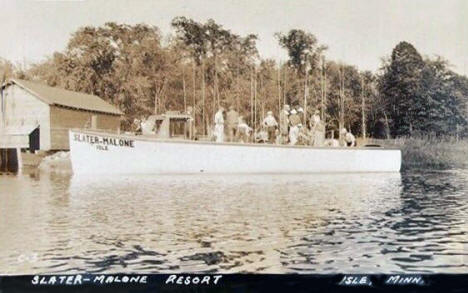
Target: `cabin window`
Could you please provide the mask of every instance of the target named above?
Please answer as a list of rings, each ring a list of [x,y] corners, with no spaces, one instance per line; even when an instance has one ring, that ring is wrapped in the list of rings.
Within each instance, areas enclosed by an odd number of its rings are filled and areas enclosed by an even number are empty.
[[[182,119],[172,119],[170,125],[170,135],[171,137],[176,136],[184,136],[185,132],[185,125],[186,121]]]
[[[156,120],[154,126],[152,130],[155,132],[153,133],[157,133],[155,134],[159,133],[163,120]]]

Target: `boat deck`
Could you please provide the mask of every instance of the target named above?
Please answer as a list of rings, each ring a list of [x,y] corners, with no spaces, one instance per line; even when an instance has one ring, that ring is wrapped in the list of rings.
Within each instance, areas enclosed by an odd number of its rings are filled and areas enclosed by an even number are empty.
[[[344,147],[340,146],[341,147],[321,146],[323,147],[300,145],[289,145],[261,143],[251,143],[229,142],[225,142],[221,143],[217,142],[209,141],[191,140],[175,138],[173,139],[163,139],[148,135],[119,134],[113,134],[106,132],[102,132],[94,130],[72,129],[70,131],[85,133],[90,135],[94,135],[110,137],[114,137],[137,140],[140,141],[153,141],[167,143],[199,144],[211,145],[230,146],[260,147],[273,148],[284,148],[317,149],[334,149],[351,150],[362,149],[371,150],[369,149],[378,150],[400,150],[396,147],[384,147],[372,145],[370,146]]]

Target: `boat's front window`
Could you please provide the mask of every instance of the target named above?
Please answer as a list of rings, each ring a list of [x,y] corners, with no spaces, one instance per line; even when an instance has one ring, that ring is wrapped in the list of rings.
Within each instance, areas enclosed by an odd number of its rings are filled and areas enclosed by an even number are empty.
[[[154,133],[159,133],[163,120],[156,120],[153,128]]]
[[[170,124],[170,137],[184,137],[185,133],[185,126],[186,120],[184,119],[171,119]]]

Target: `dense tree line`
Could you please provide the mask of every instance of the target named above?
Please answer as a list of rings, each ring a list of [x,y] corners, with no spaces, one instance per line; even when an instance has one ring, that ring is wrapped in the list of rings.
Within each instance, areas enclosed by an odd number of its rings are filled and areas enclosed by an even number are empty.
[[[466,135],[468,115],[468,79],[452,71],[446,61],[440,57],[434,59],[423,58],[411,44],[402,41],[395,47],[390,57],[384,61],[379,72],[360,71],[354,66],[325,59],[327,47],[319,42],[313,34],[297,29],[275,35],[280,46],[286,50],[289,57],[287,62],[278,64],[275,60],[265,59],[260,56],[256,47],[257,36],[253,34],[243,36],[235,34],[212,20],[202,23],[183,17],[176,17],[171,23],[176,35],[164,37],[157,27],[143,24],[131,25],[108,23],[100,27],[84,27],[73,33],[64,51],[53,53],[47,60],[22,69],[16,68],[9,62],[0,58],[0,71],[2,80],[15,76],[20,78],[41,81],[53,86],[94,94],[116,105],[126,114],[123,123],[124,128],[129,128],[133,119],[170,110],[184,111],[189,105],[194,108],[198,133],[210,132],[213,116],[219,105],[233,105],[253,128],[257,127],[269,109],[277,116],[283,104],[304,107],[306,117],[310,117],[314,110],[318,110],[326,124],[328,135],[337,135],[340,128],[345,127],[358,135],[381,137],[404,136],[419,134],[448,135]]]

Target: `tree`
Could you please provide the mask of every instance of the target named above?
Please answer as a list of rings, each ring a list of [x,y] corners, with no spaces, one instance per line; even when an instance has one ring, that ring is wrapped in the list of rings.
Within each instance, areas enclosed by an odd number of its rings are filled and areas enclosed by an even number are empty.
[[[296,76],[293,83],[289,83],[288,102],[295,104],[299,103],[299,93],[302,91],[304,95],[304,107],[306,107],[309,91],[310,75],[316,75],[322,54],[327,48],[326,46],[318,44],[317,38],[313,34],[297,29],[292,29],[287,34],[281,33],[274,34],[277,38],[280,45],[287,50],[289,58],[287,65],[294,69]]]
[[[391,127],[391,134],[396,136],[412,134],[413,130],[421,127],[418,123],[418,116],[425,115],[421,111],[420,105],[423,98],[421,94],[421,85],[422,71],[424,67],[424,62],[421,56],[413,46],[406,42],[400,42],[393,50],[391,56],[390,63],[384,65],[384,73],[379,82],[379,90],[387,105],[387,109],[392,120]]]

